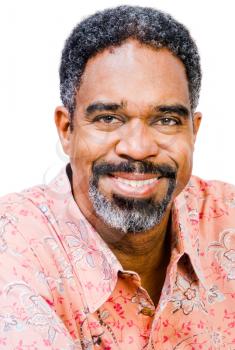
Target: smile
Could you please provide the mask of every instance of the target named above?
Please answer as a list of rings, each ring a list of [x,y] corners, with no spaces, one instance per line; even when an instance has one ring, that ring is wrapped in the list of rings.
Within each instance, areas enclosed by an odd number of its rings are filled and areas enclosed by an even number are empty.
[[[118,193],[124,196],[141,198],[143,197],[147,197],[153,194],[156,190],[160,181],[161,177],[155,174],[144,174],[122,173],[116,173],[106,177],[106,184],[109,184],[110,188],[114,193]]]
[[[158,178],[155,177],[155,178],[144,180],[130,180],[119,177],[115,177],[116,181],[120,182],[122,184],[133,187],[134,188],[140,188],[145,186],[148,185],[158,182]]]

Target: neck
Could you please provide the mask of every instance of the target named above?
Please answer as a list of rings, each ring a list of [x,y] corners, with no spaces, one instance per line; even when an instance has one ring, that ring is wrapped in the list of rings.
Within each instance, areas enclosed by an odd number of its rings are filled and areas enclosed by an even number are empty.
[[[141,279],[141,284],[147,291],[155,305],[158,303],[165,278],[167,268],[170,258],[171,249],[170,251],[171,229],[170,225],[171,223],[169,211],[163,219],[162,223],[154,229],[148,232],[125,235],[118,243],[109,244],[109,246],[120,262],[125,270],[130,270],[138,273]]]
[[[169,244],[169,235],[170,231],[169,218],[170,213],[168,212],[164,217],[162,221],[158,226],[153,229],[146,232],[140,233],[129,233],[122,237],[122,239],[117,242],[108,243],[109,247],[117,257],[125,270],[131,270],[136,272],[143,278],[144,278],[153,272],[161,269],[166,261]]]

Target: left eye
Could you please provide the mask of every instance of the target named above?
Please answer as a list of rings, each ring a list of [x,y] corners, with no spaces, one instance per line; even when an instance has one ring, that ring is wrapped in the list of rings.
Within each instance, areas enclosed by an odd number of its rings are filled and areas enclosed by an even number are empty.
[[[102,116],[97,116],[94,121],[96,122],[100,122],[104,124],[114,124],[120,122],[120,120],[114,116],[112,115],[104,115]]]
[[[155,122],[157,123],[154,123],[158,125],[169,126],[174,126],[179,124],[179,123],[176,119],[167,117],[163,118],[162,118]]]

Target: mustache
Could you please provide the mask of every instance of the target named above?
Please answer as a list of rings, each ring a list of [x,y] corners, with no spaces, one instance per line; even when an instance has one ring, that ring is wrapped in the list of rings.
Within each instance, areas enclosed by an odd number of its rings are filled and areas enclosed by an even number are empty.
[[[177,172],[177,168],[165,163],[159,164],[155,164],[149,161],[125,161],[118,164],[106,162],[104,161],[100,163],[94,163],[92,169],[93,174],[97,178],[104,175],[109,175],[117,172],[132,173],[138,173],[145,174],[143,173],[157,174],[163,177],[174,179],[176,179]]]

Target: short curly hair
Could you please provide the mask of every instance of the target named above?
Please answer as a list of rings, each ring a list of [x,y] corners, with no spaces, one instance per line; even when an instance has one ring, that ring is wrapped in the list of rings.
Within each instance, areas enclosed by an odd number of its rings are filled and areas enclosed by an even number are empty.
[[[162,48],[167,48],[182,61],[185,66],[189,89],[191,108],[195,110],[199,97],[201,82],[201,75],[200,58],[196,44],[192,38],[187,28],[166,13],[149,7],[131,6],[126,5],[103,10],[92,15],[86,18],[75,27],[65,43],[62,53],[60,68],[60,90],[61,100],[70,113],[71,123],[70,127],[73,128],[72,124],[74,111],[76,106],[76,92],[81,82],[81,78],[88,60],[93,57],[98,53],[109,47],[119,46],[125,41],[132,38],[138,40],[140,43],[145,44],[157,49]]]

